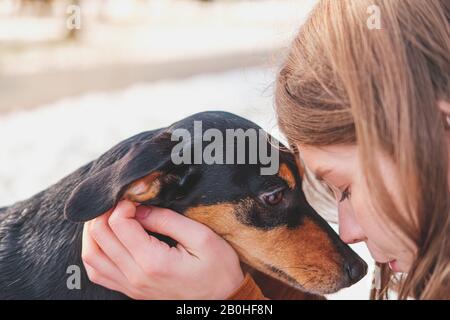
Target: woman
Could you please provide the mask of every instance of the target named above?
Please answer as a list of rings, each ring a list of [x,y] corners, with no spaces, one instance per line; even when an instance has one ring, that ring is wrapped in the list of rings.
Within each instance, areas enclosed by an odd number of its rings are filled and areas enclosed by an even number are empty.
[[[278,75],[276,89],[276,110],[280,127],[292,145],[298,149],[305,165],[334,195],[338,205],[340,237],[347,243],[365,242],[374,258],[383,268],[384,283],[397,291],[399,299],[450,299],[450,49],[450,3],[446,0],[361,0],[355,1],[330,0],[319,2],[293,42],[288,56]],[[111,212],[86,224],[83,245],[83,257],[90,279],[99,284],[124,293],[133,298],[252,298],[263,297],[249,275],[244,276],[235,253],[228,244],[206,227],[168,210],[138,207],[123,201]],[[145,234],[144,228],[174,237],[181,245],[176,249],[171,249]],[[380,10],[381,30],[368,25],[368,8],[374,5]],[[390,281],[392,273],[404,273],[397,283]],[[377,297],[385,296],[378,292]]]

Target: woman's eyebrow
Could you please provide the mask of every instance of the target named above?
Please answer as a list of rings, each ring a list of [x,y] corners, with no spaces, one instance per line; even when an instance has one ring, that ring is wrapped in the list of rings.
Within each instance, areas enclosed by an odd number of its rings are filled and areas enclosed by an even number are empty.
[[[322,181],[323,181],[325,176],[327,175],[332,171],[331,168],[326,168],[318,167],[314,172],[315,175],[317,180]]]

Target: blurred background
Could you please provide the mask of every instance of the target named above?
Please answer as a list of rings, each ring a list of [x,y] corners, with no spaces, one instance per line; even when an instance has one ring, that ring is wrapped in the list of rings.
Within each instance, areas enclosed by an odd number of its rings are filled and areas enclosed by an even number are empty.
[[[87,162],[97,157],[116,143],[136,133],[165,126],[196,112],[208,110],[226,110],[251,119],[279,138],[273,108],[273,86],[277,70],[291,41],[316,0],[55,0],[0,0],[0,206],[8,205],[37,193]],[[353,287],[329,296],[330,299],[365,299],[369,297],[370,277],[366,277]],[[357,245],[353,248],[367,260],[371,261],[364,245]]]

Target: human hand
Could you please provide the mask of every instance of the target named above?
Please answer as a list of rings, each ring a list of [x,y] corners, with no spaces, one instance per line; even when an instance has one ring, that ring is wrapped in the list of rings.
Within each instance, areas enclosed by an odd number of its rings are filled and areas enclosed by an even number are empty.
[[[225,299],[240,285],[244,278],[237,255],[228,243],[204,225],[168,209],[141,206],[137,207],[133,202],[123,200],[116,207],[99,217],[85,223],[83,231],[82,258],[89,278],[92,282],[113,290],[121,292],[134,299]],[[172,247],[148,234],[145,229],[171,237],[179,243],[176,247]]]

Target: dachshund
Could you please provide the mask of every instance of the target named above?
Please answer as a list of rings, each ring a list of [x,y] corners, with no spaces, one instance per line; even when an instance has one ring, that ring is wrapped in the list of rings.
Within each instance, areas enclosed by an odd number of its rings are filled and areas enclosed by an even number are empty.
[[[218,156],[210,164],[195,158],[198,151],[205,152],[207,148],[194,134],[206,134],[209,129],[215,130],[215,142],[220,142],[217,133],[225,135],[231,130],[262,131],[255,123],[230,113],[209,111],[193,115],[164,128],[140,133],[119,143],[97,159],[88,163],[50,187],[28,199],[0,209],[0,299],[126,299],[126,296],[90,282],[82,262],[81,253],[83,222],[90,220],[115,207],[118,201],[125,199],[144,205],[168,208],[206,225],[227,241],[237,251],[241,262],[298,290],[321,295],[335,292],[360,280],[367,273],[367,265],[333,230],[308,203],[302,190],[302,175],[295,154],[281,144],[277,146],[267,132],[264,139],[251,140],[249,134],[242,140],[244,149],[226,142],[222,149],[216,147],[215,154],[234,152],[229,158],[237,163],[223,163]],[[248,150],[266,150],[278,155],[277,168],[270,174],[263,174],[263,168],[267,169],[267,158],[260,154],[253,156]],[[74,265],[80,268],[81,288],[69,288],[67,284],[67,268]],[[170,244],[175,245],[174,240],[161,235],[149,233]],[[194,137],[180,142],[179,130]],[[239,162],[238,152],[246,152]],[[202,126],[200,132],[196,126],[199,122]],[[174,161],[181,158],[193,161]]]

